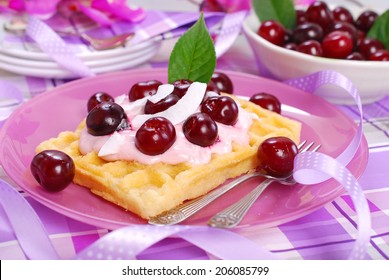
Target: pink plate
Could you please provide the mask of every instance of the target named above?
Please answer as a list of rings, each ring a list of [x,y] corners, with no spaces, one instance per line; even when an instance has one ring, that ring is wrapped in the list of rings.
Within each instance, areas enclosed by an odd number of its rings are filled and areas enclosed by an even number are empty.
[[[113,229],[132,224],[145,224],[146,221],[92,194],[85,188],[72,184],[61,193],[48,193],[40,187],[31,175],[29,167],[34,154],[35,147],[42,141],[55,136],[63,130],[73,130],[86,115],[86,102],[91,95],[98,91],[105,91],[115,96],[128,92],[130,86],[136,82],[151,79],[157,79],[167,83],[167,69],[138,70],[111,73],[79,80],[65,84],[34,98],[17,109],[8,120],[0,132],[0,161],[8,175],[24,190],[38,201],[50,208],[74,219],[103,228]],[[233,81],[236,94],[247,96],[264,91],[277,95],[282,103],[300,109],[295,112],[285,111],[284,114],[300,121],[303,125],[301,138],[323,144],[320,151],[334,157],[341,153],[353,137],[357,129],[355,123],[337,108],[318,97],[278,82],[251,75],[225,71]],[[274,184],[259,198],[242,223],[242,226],[257,225],[263,227],[269,227],[290,221],[312,212],[342,194],[344,190],[334,179],[312,186],[299,185],[288,187]],[[261,179],[253,179],[226,194],[185,222],[192,225],[205,225],[211,216],[244,195],[258,183]],[[367,164],[368,152],[366,140],[364,138],[358,151],[348,168],[357,178],[362,174]]]

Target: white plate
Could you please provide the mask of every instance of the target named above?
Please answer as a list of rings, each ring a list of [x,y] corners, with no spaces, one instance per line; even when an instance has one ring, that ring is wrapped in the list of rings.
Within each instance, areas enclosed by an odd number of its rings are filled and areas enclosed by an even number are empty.
[[[145,41],[135,45],[131,45],[130,42],[124,47],[119,47],[114,49],[104,50],[99,51],[90,49],[84,45],[78,45],[77,51],[77,56],[84,61],[89,61],[102,59],[106,59],[112,57],[134,53],[135,53],[146,48],[160,46],[160,42],[150,41]],[[23,59],[43,61],[53,61],[46,53],[38,51],[35,46],[28,50],[24,48],[21,43],[18,47],[16,41],[14,48],[12,45],[4,44],[4,42],[0,42],[0,54],[16,57]]]
[[[143,49],[141,49],[136,52],[132,52],[127,54],[123,54],[106,58],[91,60],[84,61],[85,65],[91,68],[100,67],[114,64],[123,62],[123,60],[131,60],[143,55],[147,54],[151,52],[155,52],[157,48],[155,45],[151,45]],[[4,63],[8,63],[15,66],[31,67],[36,68],[52,69],[56,69],[61,68],[55,61],[51,60],[33,60],[12,56],[7,55],[0,52],[0,61]]]
[[[51,68],[45,68],[40,66],[39,62],[28,62],[26,59],[25,62],[30,64],[30,66],[26,66],[26,64],[12,64],[0,58],[0,68],[5,70],[11,72],[22,75],[39,77],[44,78],[55,78],[60,79],[67,78],[71,78],[75,77],[73,73],[59,67]],[[114,71],[122,70],[131,68],[139,65],[148,61],[155,55],[158,50],[158,47],[154,47],[146,50],[146,51],[136,53],[130,58],[119,56],[117,62],[114,64],[110,58],[105,59],[106,64],[100,65],[96,67],[90,67],[93,73],[98,74]]]

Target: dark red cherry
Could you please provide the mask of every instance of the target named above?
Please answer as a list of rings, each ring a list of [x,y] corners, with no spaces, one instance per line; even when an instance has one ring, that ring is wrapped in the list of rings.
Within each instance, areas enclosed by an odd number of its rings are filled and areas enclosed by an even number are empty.
[[[106,102],[100,104],[96,106],[91,110],[87,116],[86,120],[86,124],[88,132],[92,135],[97,136],[108,135],[119,129],[124,128],[127,124],[127,118],[126,114],[121,106],[116,103]]]
[[[323,55],[326,57],[330,58],[345,59],[348,55],[352,53],[353,49],[353,43],[352,38],[348,33],[340,31],[334,31],[330,33],[323,39],[322,45]]]
[[[159,101],[155,103],[154,103],[149,100],[147,100],[147,101],[144,108],[144,113],[147,114],[154,114],[165,110],[177,103],[180,98],[177,95],[173,94],[169,94],[169,95]]]
[[[97,105],[104,102],[114,102],[114,98],[107,93],[105,92],[97,92],[90,97],[87,103],[87,109],[89,113],[96,105]]]
[[[332,26],[328,28],[328,33],[335,31],[342,31],[348,33],[351,37],[353,41],[353,45],[355,46],[357,44],[358,40],[358,32],[354,25],[351,24],[346,22],[335,22]]]
[[[307,18],[309,22],[318,23],[325,31],[328,26],[334,22],[334,17],[332,11],[331,11],[326,3],[322,1],[314,1],[308,8],[306,12]]]
[[[296,12],[296,25],[300,25],[300,24],[308,22],[307,18],[306,13],[304,10],[297,9]]]
[[[262,37],[268,41],[276,45],[280,46],[284,44],[286,31],[284,27],[278,22],[274,20],[268,20],[263,22],[260,26],[258,30],[258,35]]]
[[[201,105],[201,112],[208,114],[214,121],[228,125],[233,125],[238,121],[239,110],[237,105],[235,101],[231,97],[225,96],[215,96],[206,99]]]
[[[300,44],[306,41],[311,40],[315,40],[321,42],[323,38],[323,30],[321,26],[315,23],[314,23],[309,22],[298,25],[293,32],[292,36],[293,40],[296,44]]]
[[[34,156],[30,165],[30,169],[34,177],[40,185],[50,192],[57,192],[62,190],[68,186],[72,182],[75,175],[75,166],[72,158],[63,152],[58,150],[45,150]]]
[[[194,144],[199,146],[206,147],[214,144],[217,139],[218,135],[218,128],[215,122],[207,113],[195,113],[190,116],[186,120],[183,125],[183,131],[185,136],[188,141]]]
[[[289,29],[286,29],[285,37],[284,41],[284,45],[288,43],[294,42],[293,41],[293,30]]]
[[[192,83],[193,82],[187,79],[182,79],[174,82],[173,83],[174,88],[173,93],[174,94],[181,98],[185,95],[188,89]]]
[[[294,159],[298,152],[298,149],[295,143],[290,139],[286,137],[272,137],[267,139],[259,145],[257,153],[258,165],[258,170],[272,176],[277,177],[285,177],[291,175],[293,171],[294,165]]]
[[[364,57],[369,58],[371,54],[375,53],[377,50],[384,49],[385,47],[383,44],[383,43],[376,39],[365,37],[360,43],[358,47],[358,50]]]
[[[150,81],[145,81],[139,82],[133,85],[130,90],[128,95],[130,101],[133,101],[144,98],[144,97],[149,96],[156,94],[158,87],[162,84],[160,81],[156,80],[148,80]]]
[[[210,92],[210,91],[215,93],[220,94],[220,91],[216,84],[217,83],[215,83],[211,80],[210,80],[207,85],[206,92]]]
[[[279,100],[273,95],[268,93],[256,93],[248,100],[263,108],[277,113],[280,114],[281,112],[281,104]]]
[[[357,32],[357,42],[355,46],[353,47],[356,49],[358,49],[360,44],[361,44],[361,43],[366,37],[366,33],[358,29]]]
[[[283,46],[286,50],[287,49],[295,51],[297,50],[297,44],[292,42],[288,43]]]
[[[345,58],[348,60],[365,60],[365,57],[360,53],[358,52],[354,52],[352,53]]]
[[[136,133],[135,138],[135,146],[143,153],[149,155],[158,155],[163,153],[169,149],[174,143],[176,138],[176,131],[174,125],[167,119],[163,117],[155,117],[149,119],[140,127]]]
[[[319,56],[319,57],[323,55],[323,53],[321,45],[318,41],[313,40],[309,40],[304,42],[297,47],[297,51],[303,53],[315,56]]]
[[[361,13],[355,22],[355,26],[359,29],[367,33],[370,29],[374,23],[378,16],[379,15],[375,12],[370,10],[368,10]]]
[[[211,79],[216,86],[220,92],[228,93],[232,94],[233,92],[233,84],[230,78],[224,73],[215,71],[212,76]]]
[[[374,53],[369,56],[368,60],[375,61],[389,61],[389,50],[383,49],[379,49],[381,50],[378,50]]]
[[[354,24],[354,20],[353,16],[349,10],[341,6],[337,7],[333,10],[333,12],[334,20],[340,22],[346,22],[352,24]]]

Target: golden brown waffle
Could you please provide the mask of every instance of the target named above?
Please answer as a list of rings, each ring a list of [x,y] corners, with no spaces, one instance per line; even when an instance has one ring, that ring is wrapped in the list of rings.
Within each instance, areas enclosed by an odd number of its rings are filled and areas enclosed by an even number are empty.
[[[203,195],[221,184],[226,180],[254,170],[257,163],[256,155],[259,144],[267,138],[277,136],[286,136],[298,144],[300,135],[301,125],[295,121],[261,108],[250,102],[243,100],[239,100],[242,108],[257,115],[260,119],[255,119],[249,131],[250,135],[250,145],[242,146],[234,143],[232,152],[224,155],[213,155],[209,163],[201,165],[192,165],[184,163],[173,165],[159,163],[148,165],[133,161],[120,161],[108,162],[100,158],[93,152],[83,155],[79,151],[78,143],[80,132],[85,125],[83,121],[74,133],[69,131],[60,133],[58,137],[43,142],[37,148],[37,152],[49,149],[56,149],[67,153],[74,161],[76,168],[75,183],[88,188],[94,193],[146,219],[159,214],[176,206],[187,200]]]

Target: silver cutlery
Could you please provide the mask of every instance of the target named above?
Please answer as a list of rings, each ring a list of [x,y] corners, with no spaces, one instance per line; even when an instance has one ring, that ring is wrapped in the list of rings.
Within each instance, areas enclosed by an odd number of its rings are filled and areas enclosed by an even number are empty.
[[[243,219],[247,213],[254,203],[262,193],[268,186],[274,182],[280,183],[284,185],[292,185],[297,184],[292,175],[289,176],[284,178],[268,178],[260,184],[248,194],[237,202],[228,207],[215,215],[209,220],[208,225],[213,227],[224,228],[231,228],[237,226]],[[309,150],[314,144],[313,142],[303,148],[304,144],[299,146],[299,153],[305,152]],[[321,147],[318,145],[311,151],[316,151]]]

